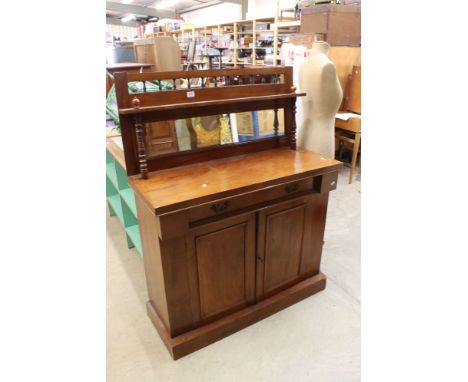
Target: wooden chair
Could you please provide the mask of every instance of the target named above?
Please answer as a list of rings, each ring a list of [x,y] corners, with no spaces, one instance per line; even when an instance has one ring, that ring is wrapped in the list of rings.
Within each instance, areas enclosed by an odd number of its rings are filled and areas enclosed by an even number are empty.
[[[361,66],[354,66],[351,75],[349,75],[345,94],[344,107],[338,114],[343,113],[351,113],[357,115],[345,120],[338,118],[335,119],[335,137],[340,144],[340,147],[345,141],[353,145],[352,156],[349,178],[349,183],[351,184],[354,170],[356,165],[358,153],[360,148],[361,134]],[[361,167],[359,164],[359,172]]]

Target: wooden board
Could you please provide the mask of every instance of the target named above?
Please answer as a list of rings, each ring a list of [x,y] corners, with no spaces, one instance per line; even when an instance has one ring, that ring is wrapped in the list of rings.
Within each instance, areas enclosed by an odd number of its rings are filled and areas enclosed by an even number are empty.
[[[264,150],[257,153],[237,156],[163,170],[153,172],[149,174],[149,179],[130,178],[131,187],[139,194],[159,213],[182,208],[188,203],[200,203],[274,184],[276,180],[291,180],[302,177],[315,175],[321,172],[329,172],[341,168],[342,163],[333,159],[323,158],[321,155],[305,151],[296,151],[288,149]]]
[[[338,77],[344,94],[348,79],[348,75],[352,73],[353,66],[361,66],[361,47],[347,47],[341,46],[339,47],[330,47],[328,56],[331,61],[335,64]]]
[[[179,44],[171,37],[156,37],[154,38],[144,39],[135,41],[134,46],[135,59],[140,62],[150,64],[153,71],[162,71],[179,70],[181,64]]]
[[[361,66],[354,66],[352,72],[351,78],[348,84],[347,97],[345,105],[345,109],[351,112],[361,114]]]

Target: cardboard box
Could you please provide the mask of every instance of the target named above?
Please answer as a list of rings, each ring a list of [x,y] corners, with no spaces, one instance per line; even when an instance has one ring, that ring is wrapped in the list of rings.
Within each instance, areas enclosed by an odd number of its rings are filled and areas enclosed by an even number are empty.
[[[326,41],[332,46],[360,46],[361,42],[361,15],[360,6],[356,5],[341,5],[327,4],[325,5],[317,5],[303,10],[301,16],[301,21],[300,34],[306,34],[317,35],[316,39]]]
[[[310,34],[303,33],[299,33],[297,34],[293,34],[289,36],[289,41],[291,44],[298,45],[302,45],[308,48],[309,49],[311,48],[314,41],[314,36],[316,35],[309,33]]]

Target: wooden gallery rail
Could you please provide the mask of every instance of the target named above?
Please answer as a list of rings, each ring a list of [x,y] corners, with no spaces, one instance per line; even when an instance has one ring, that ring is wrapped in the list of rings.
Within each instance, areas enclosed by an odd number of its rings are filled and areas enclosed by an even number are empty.
[[[337,175],[341,163],[314,153],[296,150],[295,102],[298,95],[292,83],[292,67],[274,67],[270,68],[135,73],[116,73],[115,80],[127,172],[130,184],[135,192],[149,299],[147,306],[148,314],[174,359],[181,357],[237,331],[325,288],[326,276],[319,271],[329,191],[336,189]],[[142,136],[145,123],[242,112],[274,109],[273,136],[250,141],[206,147],[148,157]],[[284,109],[284,134],[279,134],[278,109]],[[129,91],[129,83],[141,85],[135,94]],[[149,82],[159,90],[151,92],[147,90]]]

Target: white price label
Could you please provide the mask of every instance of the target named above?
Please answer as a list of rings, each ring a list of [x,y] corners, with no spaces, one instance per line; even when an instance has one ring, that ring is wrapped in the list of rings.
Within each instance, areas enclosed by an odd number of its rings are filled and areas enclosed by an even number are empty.
[[[194,91],[190,91],[185,94],[187,94],[187,98],[190,98],[195,97],[195,93]]]

